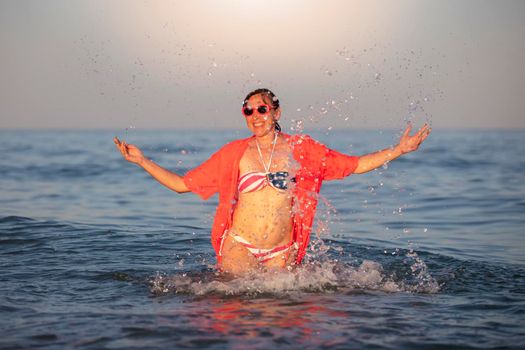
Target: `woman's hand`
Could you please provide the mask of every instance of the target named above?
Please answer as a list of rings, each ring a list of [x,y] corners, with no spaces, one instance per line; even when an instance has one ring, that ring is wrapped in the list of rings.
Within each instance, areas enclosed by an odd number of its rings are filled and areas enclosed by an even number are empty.
[[[183,177],[158,165],[151,160],[146,158],[138,147],[124,142],[115,137],[114,141],[117,147],[125,159],[140,166],[153,177],[162,184],[170,189],[179,193],[189,192],[190,191],[184,182]]]
[[[427,137],[431,131],[431,128],[426,124],[414,135],[410,137],[410,133],[412,128],[412,124],[410,123],[402,135],[398,146],[402,154],[408,153],[417,150],[419,146]]]
[[[140,165],[145,159],[145,158],[142,152],[139,148],[135,146],[119,140],[117,137],[114,137],[114,142],[121,153],[126,160],[132,163],[134,163]]]

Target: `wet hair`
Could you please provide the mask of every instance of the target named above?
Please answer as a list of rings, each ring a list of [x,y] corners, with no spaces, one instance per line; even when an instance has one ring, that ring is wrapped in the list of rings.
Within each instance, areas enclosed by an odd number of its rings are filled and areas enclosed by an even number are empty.
[[[280,108],[279,100],[278,99],[274,93],[270,90],[265,88],[259,88],[249,93],[245,98],[243,102],[243,107],[247,105],[249,99],[253,96],[260,94],[267,96],[270,99],[272,108],[276,110]],[[275,129],[280,132],[281,128],[277,121],[275,121]]]

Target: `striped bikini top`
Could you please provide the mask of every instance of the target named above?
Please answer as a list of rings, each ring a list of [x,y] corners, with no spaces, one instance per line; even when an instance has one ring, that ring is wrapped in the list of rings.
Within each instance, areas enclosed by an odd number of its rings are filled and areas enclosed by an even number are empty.
[[[288,181],[289,173],[285,171],[269,172],[278,135],[278,133],[275,133],[272,150],[270,154],[268,166],[264,161],[260,147],[256,137],[255,141],[258,151],[261,163],[266,171],[267,172],[257,172],[253,171],[245,173],[240,176],[238,184],[238,193],[245,193],[257,191],[262,189],[268,184],[274,189],[283,191],[288,188]],[[289,180],[294,182],[295,178]]]
[[[288,187],[288,181],[295,182],[295,178],[288,179],[289,175],[288,171],[281,171],[270,173],[258,172],[252,171],[243,174],[239,177],[238,188],[239,193],[247,193],[257,191],[262,189],[268,185],[277,190],[282,191],[286,190]]]

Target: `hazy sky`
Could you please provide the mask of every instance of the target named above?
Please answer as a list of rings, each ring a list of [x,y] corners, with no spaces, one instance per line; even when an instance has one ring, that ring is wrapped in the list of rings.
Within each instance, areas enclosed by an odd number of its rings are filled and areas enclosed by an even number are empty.
[[[0,128],[242,128],[241,102],[247,92],[259,87],[268,87],[276,92],[281,101],[284,129],[296,128],[401,128],[407,118],[419,123],[430,121],[434,128],[525,128],[525,1],[422,1],[242,0],[142,1],[2,0],[0,4]]]

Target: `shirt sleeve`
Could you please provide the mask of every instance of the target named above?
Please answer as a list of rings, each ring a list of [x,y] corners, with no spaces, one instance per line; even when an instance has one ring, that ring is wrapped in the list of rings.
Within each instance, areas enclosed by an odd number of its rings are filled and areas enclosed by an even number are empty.
[[[309,151],[311,155],[320,160],[319,166],[321,171],[323,180],[328,180],[341,179],[352,174],[358,166],[359,158],[358,156],[353,156],[344,154],[329,148],[323,144],[309,137],[305,139],[309,141]]]
[[[219,192],[220,166],[221,153],[222,149],[215,153],[207,160],[202,164],[186,173],[183,180],[185,184],[191,192],[195,193],[205,200],[212,196],[215,193]]]
[[[358,165],[359,160],[359,156],[354,156],[346,155],[331,149],[326,148],[327,151],[325,156],[324,165],[324,174],[323,179],[326,180],[340,179],[350,175],[355,171]]]

